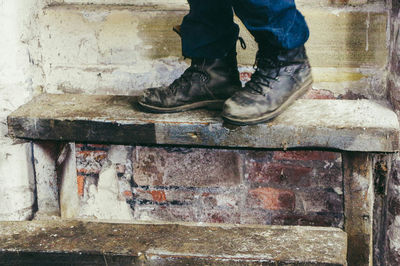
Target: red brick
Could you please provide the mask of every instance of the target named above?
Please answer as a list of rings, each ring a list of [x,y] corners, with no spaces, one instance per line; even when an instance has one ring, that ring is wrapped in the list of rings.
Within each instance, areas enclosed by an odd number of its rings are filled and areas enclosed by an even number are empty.
[[[274,154],[273,159],[278,160],[283,160],[304,161],[310,161],[314,160],[319,161],[323,161],[327,160],[329,161],[333,161],[339,158],[340,157],[340,153],[333,152],[319,151],[275,151]]]
[[[162,203],[167,202],[166,192],[169,192],[166,190],[149,190],[149,191],[141,189],[136,189],[135,192],[136,197],[139,199],[150,200],[158,203]]]
[[[106,157],[107,159],[107,153],[108,152],[99,150],[97,151],[77,151],[76,154],[78,158],[82,158],[85,159],[90,158],[97,161],[104,160]]]
[[[134,179],[139,186],[167,186],[190,187],[209,187],[232,186],[237,185],[241,183],[242,169],[239,153],[235,151],[215,149],[177,149],[175,150],[163,148],[141,147],[136,147],[136,153],[133,157],[135,170]]]
[[[243,82],[247,82],[251,79],[252,73],[250,72],[245,71],[247,72],[240,72],[240,80]]]
[[[298,211],[309,213],[321,212],[330,213],[343,213],[343,199],[342,195],[336,193],[323,190],[314,190],[312,191],[296,191],[297,198],[301,203],[297,204],[298,206]]]
[[[85,146],[85,144],[77,143],[76,142],[75,147],[77,150],[78,150]]]
[[[240,222],[240,215],[238,211],[239,210],[234,210],[230,209],[228,210],[218,208],[214,209],[204,210],[202,213],[202,217],[198,218],[196,222],[216,223],[220,223],[239,224]]]
[[[262,208],[268,210],[285,210],[290,211],[294,210],[295,206],[295,195],[292,191],[286,190],[277,189],[268,187],[259,188],[248,191],[251,198],[256,200],[256,204]],[[251,207],[253,206],[248,206]]]
[[[302,98],[305,99],[337,99],[334,94],[331,91],[325,90],[310,89]]]
[[[163,203],[161,202],[166,202],[166,196],[164,191],[160,191],[156,190],[158,191],[150,191],[150,193],[152,196],[154,201],[156,202]]]
[[[80,175],[77,176],[78,193],[79,196],[83,196],[84,194],[84,189],[85,177]]]
[[[125,197],[126,198],[132,198],[133,196],[133,195],[132,191],[127,190],[123,192],[123,194]]]
[[[99,174],[101,169],[97,167],[88,167],[84,168],[80,167],[77,167],[77,170],[78,174]]]
[[[249,180],[255,183],[264,183],[282,185],[290,185],[307,187],[310,186],[311,179],[309,177],[311,174],[313,169],[309,167],[305,167],[297,165],[290,165],[279,163],[250,162],[246,163],[246,171]]]
[[[99,174],[101,170],[102,165],[104,161],[107,157],[107,152],[105,151],[88,151],[84,150],[86,151],[77,151],[76,154],[77,172],[80,174]]]

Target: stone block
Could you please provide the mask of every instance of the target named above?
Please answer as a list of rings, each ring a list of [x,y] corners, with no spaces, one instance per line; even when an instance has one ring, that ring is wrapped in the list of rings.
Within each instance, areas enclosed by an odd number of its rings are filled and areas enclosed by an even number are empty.
[[[280,149],[312,147],[321,148],[331,148],[352,151],[375,152],[392,152],[399,149],[399,122],[395,113],[382,103],[365,100],[354,101],[348,100],[298,100],[280,115],[272,121],[252,126],[237,127],[224,123],[218,112],[205,110],[196,110],[184,113],[166,114],[157,114],[145,113],[137,108],[137,97],[123,96],[56,94],[45,94],[36,98],[8,116],[8,128],[11,135],[21,138],[55,140],[73,140],[79,142],[109,143],[135,145],[136,144],[157,145],[162,144],[177,145]]]
[[[295,202],[296,200],[294,191],[265,187],[263,188],[259,188],[250,190],[247,202],[248,205],[254,207],[258,206],[264,209],[269,210],[278,210],[293,211],[295,208]]]
[[[46,92],[90,93],[103,94],[132,94],[147,87],[167,84],[182,73],[187,64],[182,60],[180,38],[171,30],[174,25],[180,24],[183,17],[187,12],[181,5],[160,3],[130,2],[95,5],[55,5],[46,9],[40,19],[42,29],[41,42],[43,54],[43,70],[47,79]],[[315,1],[311,4],[300,4],[300,8],[305,15],[312,32],[307,48],[313,68],[323,68],[319,71],[314,71],[315,80],[319,83],[318,88],[341,87],[332,89],[336,95],[345,95],[350,90],[347,86],[321,84],[327,81],[337,84],[341,82],[353,82],[347,85],[354,86],[354,81],[358,84],[355,94],[359,94],[368,83],[371,75],[364,73],[364,68],[374,72],[386,65],[387,51],[381,44],[386,42],[386,27],[387,13],[381,5],[373,7],[355,9],[344,7],[326,8],[327,1]],[[246,39],[248,50],[239,51],[239,61],[241,65],[253,65],[257,46],[243,25],[240,22],[241,34]],[[332,76],[326,75],[333,70],[336,74]]]
[[[32,144],[28,142],[17,143],[13,143],[10,141],[1,141],[0,146],[0,220],[9,220],[13,221],[22,220],[27,220],[32,218],[34,212],[33,207],[35,201],[35,197],[34,193],[35,189],[35,179],[32,158]]]
[[[286,186],[284,185],[307,187],[311,186],[312,178],[312,168],[296,165],[285,165],[281,163],[268,163],[248,162],[246,166],[249,182],[260,184],[272,184],[280,186]]]
[[[173,10],[180,8],[187,9],[189,8],[186,0],[129,0],[48,0],[48,3],[52,5],[61,4],[85,4],[108,5],[130,5],[142,7],[146,7],[169,8]],[[325,6],[348,5],[360,5],[377,1],[371,0],[309,0],[299,0],[295,2],[299,6]]]
[[[76,211],[76,217],[105,219],[106,208],[95,200],[99,193],[104,194],[99,187],[100,171],[111,162],[117,176],[116,183],[119,189],[112,189],[113,198],[108,198],[109,202],[119,201],[114,206],[123,204],[125,209],[128,205],[133,216],[125,221],[154,220],[168,222],[188,221],[195,222],[258,224],[325,225],[339,227],[343,225],[341,158],[340,153],[316,151],[260,151],[193,148],[176,148],[89,144],[77,144],[75,158],[79,167],[75,178],[76,190],[72,193],[81,200]],[[251,179],[249,173],[245,181],[226,183],[225,172],[221,172],[221,168],[232,169],[233,165],[239,172],[244,171],[250,172],[256,168],[253,163],[262,167],[271,165],[280,169],[270,172],[256,171],[259,179]],[[135,182],[137,176],[151,178],[139,168],[164,169],[170,173],[178,173],[183,177],[175,179],[164,179],[169,182],[149,183]],[[193,160],[197,162],[200,155],[202,164],[197,163],[195,169],[204,168],[208,175],[219,176],[212,183],[206,182],[205,173],[189,171]],[[281,177],[282,170],[287,173],[296,168],[307,169],[306,175],[298,176],[295,170],[287,179]],[[242,158],[237,165],[225,160],[228,158]],[[278,174],[271,177],[266,174]],[[209,167],[215,164],[219,167]],[[119,217],[125,216],[119,212]],[[242,164],[246,160],[246,167]],[[170,166],[174,171],[168,170]]]
[[[333,214],[343,213],[344,205],[342,192],[340,195],[334,191],[324,190],[310,190],[308,191],[302,191],[296,192],[296,198],[299,202],[296,207],[298,208],[300,212],[307,213],[335,213]]]
[[[59,182],[57,172],[57,163],[63,144],[48,142],[37,142],[33,144],[33,151],[36,180],[36,189],[38,209],[38,213],[43,216],[50,215],[60,215],[59,196]]]
[[[158,265],[253,265],[257,264],[268,265],[346,265],[346,233],[339,229],[333,228],[274,226],[217,225],[181,224],[126,224],[96,223],[73,221],[46,221],[48,222],[4,223],[0,224],[0,260],[7,258],[13,264],[18,261],[23,264],[32,260],[31,254],[37,254],[33,261],[37,264],[53,264],[59,262],[73,264],[109,264],[113,263],[127,265],[137,264]],[[78,255],[77,250],[81,251]]]
[[[65,147],[63,152],[64,154],[63,158],[57,163],[59,164],[57,170],[59,174],[60,184],[59,197],[60,195],[60,207],[61,217],[65,219],[74,219],[79,216],[80,206],[81,208],[80,202],[79,193],[83,194],[82,190],[83,186],[83,180],[78,179],[77,173],[76,148],[75,143],[68,143]]]
[[[241,160],[238,152],[227,150],[196,149],[182,148],[161,148],[137,147],[133,159],[135,167],[135,172],[134,179],[135,183],[141,186],[172,186],[195,187],[214,187],[233,186],[241,183]]]
[[[273,186],[281,188],[302,188],[315,187],[335,189],[340,193],[343,180],[341,166],[341,154],[336,152],[314,151],[277,151],[273,152],[248,152],[245,161],[245,176],[247,180],[255,186],[264,185]]]
[[[348,243],[349,249],[353,252],[349,252],[347,260],[352,265],[371,265],[373,262],[373,224],[374,202],[375,195],[374,190],[374,174],[372,154],[366,153],[343,153],[344,180],[344,191],[345,209],[344,211],[346,219],[344,228],[348,234]]]

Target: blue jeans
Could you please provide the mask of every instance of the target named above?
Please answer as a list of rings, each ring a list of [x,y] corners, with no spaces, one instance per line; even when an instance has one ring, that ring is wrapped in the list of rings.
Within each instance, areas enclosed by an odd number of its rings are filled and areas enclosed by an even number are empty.
[[[301,46],[308,40],[309,32],[307,25],[303,16],[296,8],[294,0],[188,0],[190,7],[190,11],[188,15],[184,17],[181,27],[182,45],[183,55],[190,58],[219,58],[225,56],[236,44],[239,32],[239,26],[233,22],[233,10],[246,27],[255,38],[259,45],[268,46],[272,49],[278,48],[291,49]]]

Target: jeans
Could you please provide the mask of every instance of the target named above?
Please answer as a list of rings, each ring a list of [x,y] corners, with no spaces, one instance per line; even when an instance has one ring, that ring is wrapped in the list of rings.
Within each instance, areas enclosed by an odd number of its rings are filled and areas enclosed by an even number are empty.
[[[291,49],[301,46],[308,40],[309,32],[307,25],[303,16],[296,8],[294,0],[188,0],[190,7],[190,13],[184,17],[181,27],[182,45],[183,56],[191,58],[219,58],[224,56],[235,47],[239,32],[239,26],[233,22],[233,11],[238,16],[246,27],[255,38],[259,45],[269,46],[272,49],[276,48]]]

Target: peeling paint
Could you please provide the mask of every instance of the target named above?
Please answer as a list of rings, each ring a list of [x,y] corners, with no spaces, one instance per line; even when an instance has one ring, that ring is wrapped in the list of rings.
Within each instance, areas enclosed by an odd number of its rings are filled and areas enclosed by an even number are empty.
[[[124,198],[121,197],[119,191],[120,191],[116,169],[116,165],[108,162],[103,168],[99,176],[98,186],[92,184],[89,188],[89,197],[86,204],[81,207],[79,217],[92,218],[104,220],[125,220],[132,221],[133,217],[132,210]]]

